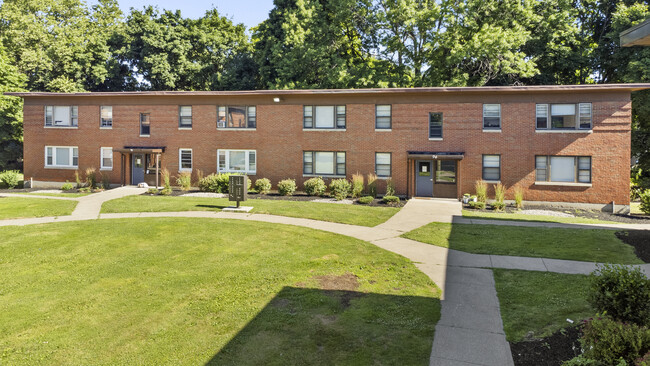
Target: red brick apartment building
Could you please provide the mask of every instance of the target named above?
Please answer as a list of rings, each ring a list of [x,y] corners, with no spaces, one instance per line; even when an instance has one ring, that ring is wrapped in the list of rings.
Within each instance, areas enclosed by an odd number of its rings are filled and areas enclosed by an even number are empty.
[[[297,90],[184,92],[6,93],[24,98],[24,177],[42,185],[74,180],[74,170],[95,167],[109,174],[114,184],[155,183],[156,162],[172,172],[245,172],[254,179],[267,176],[275,185],[280,179],[295,178],[299,186],[309,177],[321,176],[326,179],[373,173],[382,178],[392,177],[399,195],[456,198],[474,191],[474,183],[481,178],[491,183],[501,182],[509,187],[506,198],[512,198],[512,186],[524,187],[526,201],[564,202],[594,204],[603,207],[614,202],[620,210],[629,209],[629,178],[631,147],[631,92],[650,88],[650,84],[613,84],[603,85],[325,90]]]

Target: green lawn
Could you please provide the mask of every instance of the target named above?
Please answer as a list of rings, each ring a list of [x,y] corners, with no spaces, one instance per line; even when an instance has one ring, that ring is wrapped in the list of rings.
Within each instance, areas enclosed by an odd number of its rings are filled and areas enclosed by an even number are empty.
[[[586,300],[589,286],[588,276],[580,275],[572,275],[541,272],[495,269],[494,274],[504,328],[508,341],[515,342],[520,341],[529,334],[538,339],[547,336],[572,324],[565,319],[570,319],[576,322],[594,315],[594,311]]]
[[[35,217],[56,216],[70,215],[78,203],[74,201],[48,199],[17,197],[0,197],[0,219],[27,218]]]
[[[470,218],[498,220],[523,221],[545,222],[562,223],[599,224],[618,224],[619,222],[600,220],[591,218],[577,217],[559,217],[540,215],[530,215],[518,213],[489,212],[485,212],[470,210],[462,210],[463,217]]]
[[[583,261],[633,264],[644,263],[634,255],[633,248],[616,238],[614,230],[549,228],[540,228],[488,225],[432,223],[402,235],[407,238],[426,243],[472,253],[551,258]]]
[[[439,289],[407,259],[356,239],[301,227],[234,220],[183,218],[147,218],[57,223],[22,227],[0,227],[0,279],[0,364],[14,365],[57,364],[181,364],[194,365],[207,363],[235,365],[338,364],[428,364],[435,325],[439,318]]]
[[[400,208],[386,207],[374,207],[354,205],[277,200],[252,199],[242,203],[242,205],[255,207],[251,212],[311,219],[372,227],[384,222],[396,213]],[[158,196],[130,196],[105,202],[102,208],[102,213],[132,212],[162,212],[185,211],[218,211],[225,207],[230,206],[234,203],[225,198],[180,197]]]
[[[76,198],[86,196],[92,194],[90,193],[43,193],[21,192],[10,192],[13,194],[33,195],[40,196],[59,197]]]

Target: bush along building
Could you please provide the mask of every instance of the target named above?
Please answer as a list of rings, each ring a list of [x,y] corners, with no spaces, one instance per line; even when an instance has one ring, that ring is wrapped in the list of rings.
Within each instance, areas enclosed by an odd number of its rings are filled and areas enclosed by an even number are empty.
[[[299,186],[310,177],[320,176],[327,180],[374,172],[381,181],[392,177],[398,195],[428,197],[459,198],[465,193],[473,193],[475,181],[482,179],[492,186],[499,182],[507,186],[506,199],[512,199],[514,186],[522,187],[526,201],[578,203],[591,208],[629,210],[629,180],[631,145],[631,92],[650,88],[650,84],[612,84],[606,85],[320,90],[291,90],[186,92],[6,93],[24,98],[24,172],[26,180],[32,179],[35,186],[55,185],[74,180],[75,171],[96,166],[116,184],[154,183],[162,167],[167,168],[173,175],[183,172],[226,172],[247,173],[252,179],[267,177],[274,184],[285,178],[295,179]]]

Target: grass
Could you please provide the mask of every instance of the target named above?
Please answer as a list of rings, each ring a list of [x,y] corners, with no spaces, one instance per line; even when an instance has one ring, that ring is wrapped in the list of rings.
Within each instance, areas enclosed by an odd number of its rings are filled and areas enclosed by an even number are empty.
[[[374,207],[328,203],[321,203],[298,201],[252,199],[241,203],[245,206],[250,206],[254,207],[251,212],[302,218],[372,227],[384,222],[397,212],[400,208],[388,207]],[[102,208],[102,213],[135,212],[163,212],[186,211],[218,211],[235,203],[225,198],[181,197],[145,196],[130,196],[105,202]]]
[[[8,192],[12,194],[33,195],[40,196],[59,197],[76,198],[90,195],[92,193],[43,193],[23,192]]]
[[[553,258],[557,259],[630,264],[638,264],[643,262],[634,254],[634,248],[624,243],[617,238],[613,230],[518,227],[510,226],[433,223],[432,223],[402,235],[407,238],[426,243],[471,253],[516,256]]]
[[[59,216],[70,215],[77,205],[77,201],[59,200],[33,198],[17,197],[0,197],[0,219],[32,218],[33,217]]]
[[[232,220],[184,218],[147,218],[57,223],[22,227],[0,227],[0,279],[0,363],[9,365],[66,364],[72,360],[79,364],[234,364],[238,365],[337,364],[428,364],[435,325],[439,318],[439,289],[407,259],[356,239],[294,226]]]
[[[530,215],[518,213],[510,213],[486,212],[470,210],[462,210],[463,217],[470,218],[498,220],[523,221],[542,222],[565,223],[592,224],[617,224],[620,222],[602,220],[582,217],[559,217],[540,215]]]
[[[570,319],[576,322],[594,315],[594,311],[587,301],[587,294],[589,286],[588,276],[526,271],[495,269],[494,274],[503,322],[507,340],[513,342],[521,341],[529,336],[540,338],[547,336],[558,330],[571,325],[566,319]]]

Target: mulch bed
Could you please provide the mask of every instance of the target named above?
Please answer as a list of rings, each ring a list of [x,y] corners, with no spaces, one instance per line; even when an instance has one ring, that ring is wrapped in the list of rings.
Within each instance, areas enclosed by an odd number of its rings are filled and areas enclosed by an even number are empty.
[[[618,238],[625,243],[634,247],[635,254],[645,263],[650,263],[650,231],[646,230],[630,230],[628,231],[621,231],[614,233]]]
[[[581,324],[560,330],[547,337],[539,339],[526,340],[510,344],[511,351],[515,366],[553,366],[560,365],[565,361],[569,360],[581,354],[581,347],[579,340],[581,333]]]
[[[553,211],[567,213],[577,217],[625,223],[650,224],[650,216],[648,215],[616,214],[595,210],[561,209],[561,208],[538,205],[526,205],[523,210],[533,210],[531,209]],[[463,209],[480,212],[495,212],[491,209],[479,210],[471,208],[467,205],[463,205]],[[511,206],[507,206],[503,212],[508,213],[517,213],[520,211]]]

